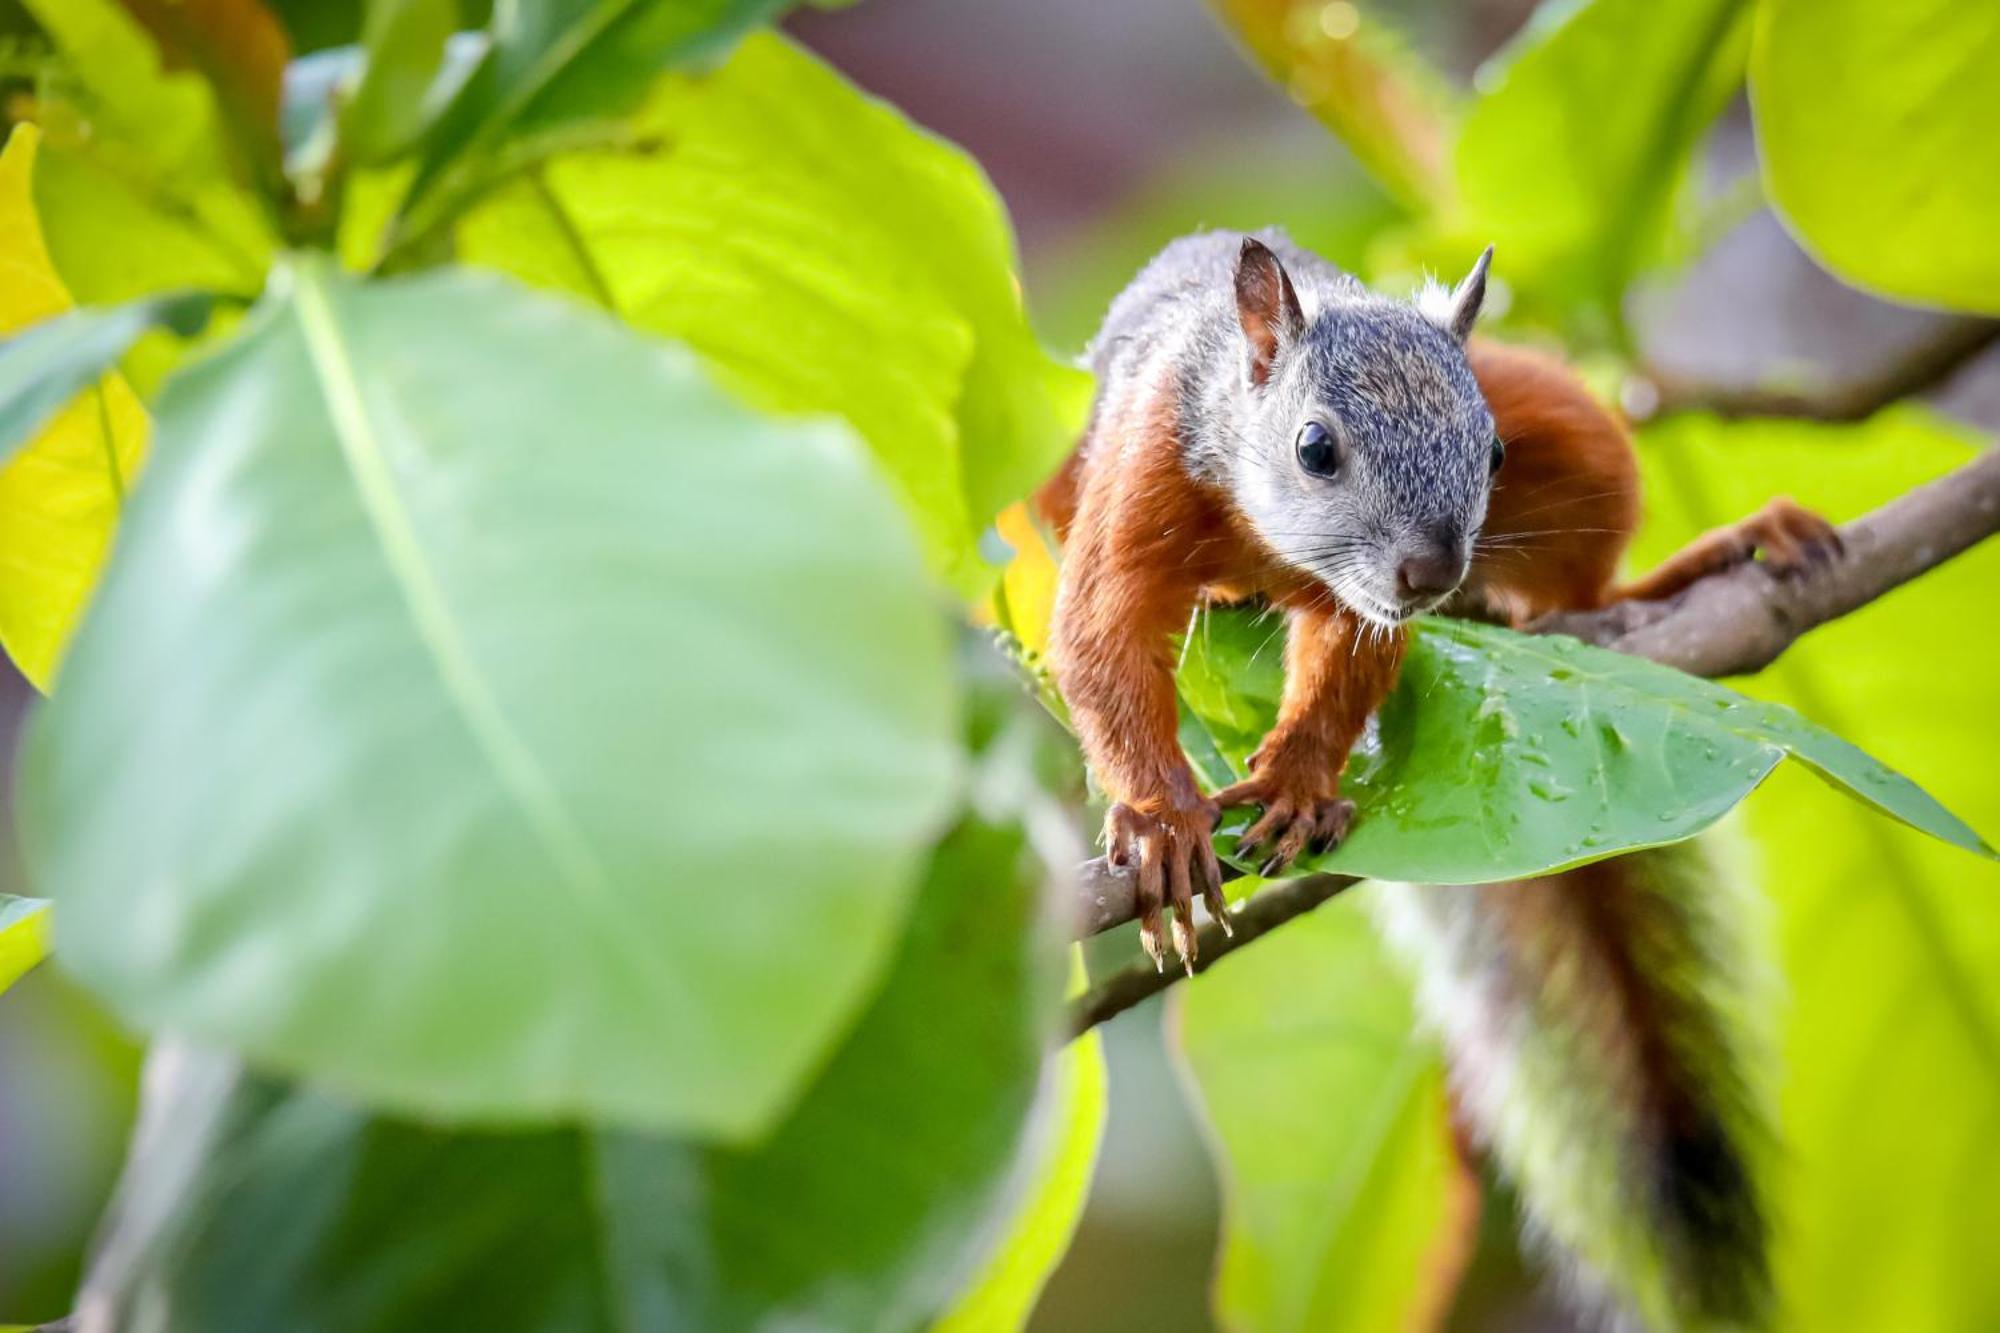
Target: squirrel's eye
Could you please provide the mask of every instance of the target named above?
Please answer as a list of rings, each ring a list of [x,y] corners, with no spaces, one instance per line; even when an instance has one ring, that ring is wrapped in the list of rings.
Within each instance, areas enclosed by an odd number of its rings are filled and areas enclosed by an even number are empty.
[[[1332,477],[1338,469],[1338,450],[1331,432],[1320,422],[1309,422],[1300,430],[1296,444],[1296,454],[1301,467],[1310,474],[1322,477]]]
[[[1492,438],[1490,454],[1490,474],[1497,474],[1505,460],[1505,444],[1497,435]]]

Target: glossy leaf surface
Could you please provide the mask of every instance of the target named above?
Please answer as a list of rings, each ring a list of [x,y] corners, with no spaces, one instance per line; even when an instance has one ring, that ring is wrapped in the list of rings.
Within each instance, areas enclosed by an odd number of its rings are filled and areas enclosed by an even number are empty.
[[[854,443],[835,427],[769,424],[715,391],[683,352],[643,340],[596,314],[474,274],[365,287],[310,265],[224,350],[177,379],[159,407],[159,451],[61,691],[30,734],[23,792],[32,873],[62,904],[61,957],[134,1025],[213,1040],[414,1112],[485,1119],[582,1115],[737,1138],[772,1122],[869,992],[900,929],[919,859],[952,803],[959,766],[948,637],[905,524]]]
[[[1677,841],[1706,828],[1750,792],[1788,753],[1861,801],[1956,846],[1991,857],[1980,836],[1910,781],[1787,708],[1746,698],[1724,687],[1639,659],[1554,636],[1533,636],[1467,622],[1431,620],[1419,623],[1397,688],[1380,712],[1373,742],[1357,750],[1342,789],[1360,805],[1355,827],[1339,850],[1298,866],[1418,883],[1477,883],[1519,878],[1637,848]],[[1282,680],[1278,652],[1261,650],[1283,632],[1278,623],[1237,612],[1206,616],[1192,634],[1181,674],[1182,695],[1230,764],[1240,767],[1273,720]]]

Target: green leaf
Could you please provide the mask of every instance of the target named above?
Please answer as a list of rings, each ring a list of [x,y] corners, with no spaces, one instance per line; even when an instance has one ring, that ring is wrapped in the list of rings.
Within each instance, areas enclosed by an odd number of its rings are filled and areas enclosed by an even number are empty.
[[[0,991],[4,991],[23,975],[46,957],[49,947],[49,903],[45,900],[0,894]]]
[[[571,1333],[600,1329],[910,1329],[936,1310],[963,1276],[983,1231],[1006,1202],[1008,1179],[1034,1099],[1060,979],[1053,944],[1040,927],[1044,864],[1032,855],[1021,825],[965,820],[938,848],[887,982],[792,1112],[758,1145],[709,1147],[586,1126],[516,1134],[474,1134],[376,1117],[329,1096],[254,1082],[179,1107],[135,1147],[111,1238],[85,1294],[96,1308],[171,1310],[174,1328],[366,1330],[511,1329]],[[189,1145],[209,1141],[189,1169]],[[164,1193],[171,1206],[143,1212]]]
[[[73,334],[93,338],[95,315],[21,336],[0,350],[0,378],[12,379],[0,392],[7,405],[0,424],[0,646],[36,688],[46,689],[94,587],[118,517],[126,480],[134,474],[142,457],[148,420],[126,381],[114,373],[78,374],[78,362],[66,356]],[[0,330],[39,329],[49,321],[73,321],[71,298],[53,269],[32,199],[39,140],[36,126],[15,126],[0,160]],[[41,374],[53,360],[68,372],[45,380]]]
[[[1381,15],[1390,5],[1329,7],[1314,0],[1210,0],[1210,6],[1248,49],[1255,62],[1297,102],[1329,126],[1390,195],[1413,212],[1447,207],[1453,192],[1447,154],[1456,106],[1445,81]]]
[[[408,149],[425,126],[426,98],[444,62],[446,41],[460,22],[458,0],[369,0],[362,39],[364,63],[360,78],[340,113],[340,143],[349,159],[362,165],[386,160]]]
[[[551,138],[618,117],[637,103],[657,76],[666,70],[715,58],[727,50],[747,29],[782,11],[790,0],[516,0],[496,6],[489,49],[430,128],[404,210],[406,232],[425,236],[508,167],[545,150]]]
[[[641,328],[685,339],[708,359],[726,384],[774,411],[843,415],[866,440],[919,524],[931,561],[963,592],[981,591],[993,577],[978,555],[978,538],[1000,509],[1039,483],[1072,447],[1088,390],[1086,376],[1051,360],[1036,342],[1021,307],[1006,216],[976,163],[853,87],[809,54],[773,35],[747,39],[721,71],[662,81],[628,128],[648,148],[575,154],[525,179],[469,216],[459,235],[460,257],[599,302]]]
[[[260,0],[121,0],[124,9],[150,32],[170,69],[186,68],[198,72],[212,89],[221,124],[243,174],[273,205],[281,201],[285,190],[280,123],[282,88],[292,49],[285,29]]]
[[[1887,821],[1859,817],[1820,783],[1781,773],[1746,805],[1760,886],[1772,902],[1786,998],[1779,1011],[1780,1149],[1770,1162],[1785,1224],[1776,1231],[1777,1327],[1938,1333],[2000,1326],[2000,1274],[1989,1261],[1991,1235],[2000,1234],[2000,1159],[1992,1150],[1993,1125],[2000,1122],[2000,866],[1972,859]],[[1981,827],[2000,827],[2000,716],[1993,707],[1993,681],[2000,678],[2000,641],[1978,622],[2000,578],[2000,544],[1987,542],[1852,615],[1814,630],[1742,688],[1782,702],[1910,770]],[[1680,418],[1646,429],[1642,442],[1651,517],[1636,557],[1643,567],[1708,527],[1751,510],[1781,489],[1838,521],[1856,516],[1965,462],[1977,438],[1921,409],[1899,409],[1853,427]]]
[[[1788,753],[1861,801],[1944,841],[1988,857],[1995,855],[1973,830],[1907,779],[1783,706],[1751,700],[1719,685],[1650,662],[1557,636],[1538,636],[1464,622],[1429,619],[1417,625],[1398,687],[1381,709],[1376,741],[1357,750],[1342,788],[1360,807],[1354,830],[1335,853],[1298,862],[1299,871],[1336,870],[1365,877],[1437,884],[1481,883],[1523,878],[1632,849],[1679,841],[1709,826],[1757,786]],[[1212,615],[1192,636],[1181,676],[1183,699],[1208,727],[1220,750],[1238,770],[1274,718],[1281,681],[1276,656],[1258,650],[1282,629],[1258,624],[1243,612]]]
[[[61,957],[135,1026],[203,1038],[413,1112],[485,1119],[582,1114],[707,1135],[744,1136],[772,1123],[869,993],[899,930],[922,852],[953,803],[959,766],[949,640],[905,523],[843,431],[762,421],[711,388],[684,353],[644,341],[597,315],[475,274],[363,286],[302,265],[231,345],[175,379],[159,405],[157,454],[56,698],[30,732],[22,793],[32,873],[64,907]]]
[[[1751,97],[1766,185],[1773,203],[1806,248],[1838,277],[1893,299],[1992,314],[2000,313],[2000,255],[1992,244],[1993,219],[2000,210],[2000,104],[1990,72],[2000,60],[2000,8],[1957,0],[1912,0],[1886,5],[1857,0],[1767,0],[1760,6],[1751,70]]]
[[[1045,1284],[1065,1255],[1087,1202],[1107,1111],[1107,1075],[1100,1034],[1092,1031],[1070,1042],[1051,1062],[1052,1086],[1044,1090],[1044,1103],[1017,1167],[1028,1167],[1027,1187],[1001,1238],[966,1291],[958,1297],[947,1314],[932,1325],[932,1333],[1008,1333],[1025,1327]]]
[[[185,338],[204,328],[215,301],[209,293],[176,293],[111,307],[72,310],[32,326],[0,342],[0,464],[85,389],[107,373],[140,335],[156,327],[166,328]]]
[[[67,74],[37,107],[44,136],[34,177],[34,201],[57,272],[74,300],[85,305],[111,305],[191,288],[252,297],[261,288],[275,244],[264,206],[236,178],[213,92],[192,73],[163,71],[160,55],[144,31],[110,0],[28,0],[28,8],[56,45]],[[137,392],[147,397],[187,349],[162,333],[141,339],[122,367]]]
[[[1173,1000],[1178,1053],[1209,1131],[1224,1197],[1222,1247],[1214,1295],[1218,1321],[1228,1328],[1331,1333],[1431,1327],[1452,1290],[1437,1270],[1462,1248],[1477,1205],[1452,1143],[1441,1059],[1432,1042],[1418,1037],[1409,983],[1383,954],[1358,898],[1362,890],[1312,912],[1221,963]]]
[[[1496,246],[1495,270],[1516,290],[1543,302],[1581,301],[1594,306],[1600,320],[1618,327],[1626,285],[1660,250],[1672,201],[1697,140],[1740,84],[1748,30],[1744,0],[1585,0],[1543,8],[1522,35],[1479,75],[1484,92],[1465,118],[1454,161],[1464,213],[1459,228],[1472,248],[1490,242]]]

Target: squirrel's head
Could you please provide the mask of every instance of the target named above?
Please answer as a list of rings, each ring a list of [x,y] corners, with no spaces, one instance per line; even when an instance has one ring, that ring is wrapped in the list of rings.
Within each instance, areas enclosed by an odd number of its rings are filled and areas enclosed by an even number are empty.
[[[1463,346],[1483,301],[1491,247],[1454,290],[1433,289],[1413,304],[1374,298],[1332,301],[1308,317],[1278,256],[1255,239],[1245,238],[1235,272],[1235,295],[1244,343],[1242,392],[1249,428],[1230,453],[1233,494],[1265,542],[1284,560],[1322,580],[1343,603],[1370,621],[1388,627],[1433,608],[1455,590],[1466,573],[1502,454],[1492,417],[1467,361]]]

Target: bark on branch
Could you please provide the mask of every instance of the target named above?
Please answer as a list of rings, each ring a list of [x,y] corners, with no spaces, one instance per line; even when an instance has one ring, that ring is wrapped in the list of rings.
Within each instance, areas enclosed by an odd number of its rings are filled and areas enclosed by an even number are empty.
[[[2000,450],[1989,449],[1956,470],[1908,493],[1841,528],[1845,552],[1838,560],[1789,578],[1775,577],[1760,563],[1748,563],[1700,581],[1675,598],[1550,617],[1533,626],[1539,632],[1558,632],[1705,676],[1737,675],[1762,670],[1808,630],[1852,612],[2000,531]],[[1357,881],[1345,875],[1314,875],[1278,882],[1256,895],[1236,915],[1233,939],[1211,923],[1199,932],[1199,971],[1295,916],[1311,910]],[[1177,982],[1185,973],[1141,963],[1110,976],[1079,999],[1071,1009],[1071,1032],[1079,1033]],[[1097,858],[1080,867],[1079,934],[1095,934],[1134,918],[1134,876]]]

